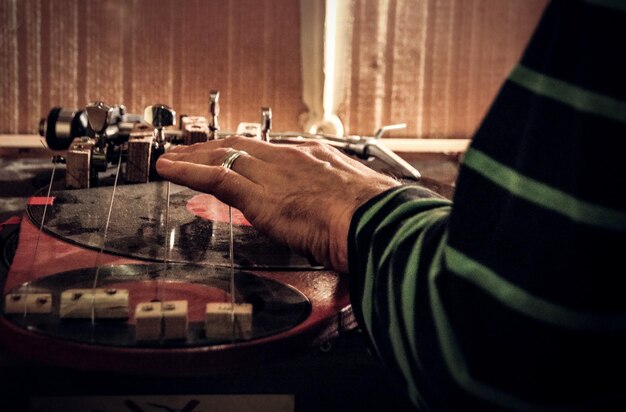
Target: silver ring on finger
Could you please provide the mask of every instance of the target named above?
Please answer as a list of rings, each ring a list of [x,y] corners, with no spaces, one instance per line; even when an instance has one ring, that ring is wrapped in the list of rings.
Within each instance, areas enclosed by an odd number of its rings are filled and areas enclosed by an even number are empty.
[[[221,164],[221,166],[227,169],[231,169],[233,164],[238,157],[242,155],[247,155],[248,153],[242,150],[240,150],[230,149]]]

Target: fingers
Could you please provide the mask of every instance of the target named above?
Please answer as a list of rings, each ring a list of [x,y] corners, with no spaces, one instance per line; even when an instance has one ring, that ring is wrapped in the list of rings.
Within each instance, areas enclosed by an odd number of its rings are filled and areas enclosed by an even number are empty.
[[[189,145],[183,146],[183,145],[175,147],[163,156],[167,157],[172,154],[213,151],[221,148],[230,149],[243,150],[258,159],[265,161],[269,161],[275,158],[275,152],[276,146],[256,139],[234,136],[227,138]]]
[[[180,151],[170,152],[166,155],[160,157],[168,161],[194,163],[199,165],[212,166],[221,166],[223,162],[233,149],[220,147],[213,150],[202,149],[193,151]],[[246,152],[235,159],[230,169],[247,178],[255,183],[259,183],[263,172],[267,170],[268,165],[264,161],[260,160]]]
[[[235,136],[226,138],[187,146],[179,146],[170,150],[164,158],[185,153],[199,153],[214,152],[226,155],[224,151],[218,149],[230,149],[243,150],[255,158],[270,163],[283,163],[288,162],[298,163],[304,160],[301,156],[304,152],[312,158],[330,163],[334,167],[344,170],[362,170],[367,167],[342,153],[337,149],[318,142],[309,142],[297,145],[278,145],[265,142],[256,139]],[[219,165],[223,159],[214,157],[208,158],[203,162],[201,157],[195,157],[196,161],[206,164]]]
[[[172,161],[161,156],[157,162],[156,166],[159,174],[166,179],[174,183],[180,184],[201,192],[212,194],[224,202],[244,211],[249,198],[253,198],[258,195],[259,187],[253,182],[239,174],[233,171],[220,166],[210,166],[192,163],[184,161]]]

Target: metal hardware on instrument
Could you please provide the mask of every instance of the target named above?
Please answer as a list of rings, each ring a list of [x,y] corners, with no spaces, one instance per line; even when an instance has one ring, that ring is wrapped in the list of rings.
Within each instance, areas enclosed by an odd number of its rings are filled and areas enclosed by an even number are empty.
[[[111,107],[100,101],[88,103],[85,109],[87,116],[89,126],[95,135],[95,144],[91,153],[91,169],[96,172],[93,176],[97,176],[97,172],[102,172],[106,171],[108,161],[107,154],[107,145],[106,130],[109,125],[109,119],[112,114],[113,110]]]
[[[219,101],[219,91],[215,90],[211,90],[209,98],[209,113],[210,117],[209,122],[209,135],[208,139],[212,140],[216,138],[216,134],[219,129],[218,119],[220,110]]]
[[[128,115],[123,105],[108,106],[101,102],[93,102],[83,110],[53,108],[47,118],[40,121],[40,133],[46,140],[49,147],[56,150],[68,150],[68,171],[70,176],[66,178],[68,187],[83,188],[98,185],[98,172],[104,172],[108,164],[115,162],[116,156],[125,156],[126,164],[125,172],[126,182],[139,183],[159,178],[155,170],[156,159],[166,151],[169,144],[190,144],[228,137],[236,134],[278,144],[314,141],[330,145],[365,160],[377,159],[389,167],[391,172],[398,177],[419,181],[421,175],[415,168],[383,144],[381,138],[389,131],[407,127],[403,124],[383,126],[372,136],[338,136],[319,133],[290,132],[270,134],[272,127],[272,111],[270,107],[262,107],[260,123],[239,123],[236,131],[221,131],[218,121],[220,112],[219,90],[211,90],[209,94],[208,120],[200,116],[180,116],[180,130],[164,129],[176,123],[176,111],[163,104],[154,104],[145,108],[143,115]],[[153,127],[152,131],[146,123]]]
[[[376,158],[389,166],[399,173],[399,177],[417,180],[421,179],[421,174],[411,165],[383,144],[380,140],[386,132],[405,128],[407,124],[396,124],[381,127],[373,137],[363,136],[349,136],[341,137],[329,135],[295,132],[277,133],[273,133],[271,138],[272,142],[281,143],[301,143],[309,141],[314,141],[326,144],[343,150],[347,153],[357,156],[362,159],[366,160],[372,158]]]
[[[270,136],[269,138],[269,133],[271,129],[272,123],[272,112],[270,107],[263,107],[261,110],[261,141],[269,142]]]
[[[88,122],[84,110],[70,109],[55,107],[49,113],[48,117],[40,120],[38,129],[41,137],[44,138],[48,147],[53,150],[66,150],[70,145],[73,139],[81,136],[85,136],[88,128]]]
[[[168,106],[163,104],[154,104],[146,107],[144,111],[144,121],[153,126],[155,130],[154,132],[155,142],[157,146],[162,146],[166,141],[164,127],[175,125],[176,121],[176,112]]]
[[[86,109],[81,109],[54,107],[50,111],[47,117],[40,120],[38,129],[40,135],[45,141],[47,146],[53,150],[67,150],[70,146],[73,140],[78,137],[94,137],[92,132],[89,128],[87,117]],[[105,132],[107,140],[117,144],[121,143],[127,140],[134,125],[142,121],[142,116],[135,114],[127,114],[125,106],[121,105],[117,105],[112,107],[109,115],[108,126]]]

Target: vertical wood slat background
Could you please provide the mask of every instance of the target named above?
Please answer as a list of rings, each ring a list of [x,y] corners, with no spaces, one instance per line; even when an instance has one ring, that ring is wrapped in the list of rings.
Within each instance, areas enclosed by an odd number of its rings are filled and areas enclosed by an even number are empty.
[[[144,106],[158,102],[169,104],[179,113],[206,115],[209,89],[221,90],[221,127],[232,130],[241,121],[259,121],[261,105],[272,106],[275,130],[299,130],[303,113],[299,21],[299,0],[88,0],[0,0],[0,133],[36,133],[38,120],[54,106],[81,107],[93,100],[125,104],[131,113],[141,113]],[[344,122],[347,134],[370,134],[383,124],[406,122],[409,128],[393,137],[470,138],[505,77],[518,59],[548,0],[349,0],[353,16],[349,20],[348,56],[345,66],[345,98],[338,114]]]
[[[240,121],[260,121],[261,106],[271,106],[274,113],[275,128],[299,129],[299,117],[306,109],[302,101],[299,24],[299,2],[292,0],[232,0],[228,1],[178,0],[0,0],[0,134],[36,133],[38,122],[54,106],[78,108],[96,99],[112,104],[125,104],[131,113],[141,113],[145,106],[156,103],[169,104],[180,114],[207,115],[209,90],[220,89],[221,127],[233,131]]]
[[[393,133],[395,137],[450,138],[471,138],[502,83],[520,56],[548,0],[391,0],[384,2],[377,0],[352,0],[351,5],[354,17],[348,30],[353,35],[344,77],[347,86],[345,103],[338,114],[350,134],[371,134],[384,124],[407,123],[407,130]]]

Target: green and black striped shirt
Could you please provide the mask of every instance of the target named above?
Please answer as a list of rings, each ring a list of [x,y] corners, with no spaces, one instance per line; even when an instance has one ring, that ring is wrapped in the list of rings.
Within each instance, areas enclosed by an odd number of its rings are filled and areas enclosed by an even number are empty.
[[[621,277],[626,275],[621,253],[626,253],[626,172],[626,63],[626,0],[562,0],[549,4],[522,58],[501,89],[463,159],[453,203],[428,196],[421,187],[405,186],[383,193],[360,208],[353,218],[349,238],[349,259],[353,305],[362,328],[367,331],[376,352],[396,375],[414,403],[424,410],[481,411],[626,410],[626,287]]]

